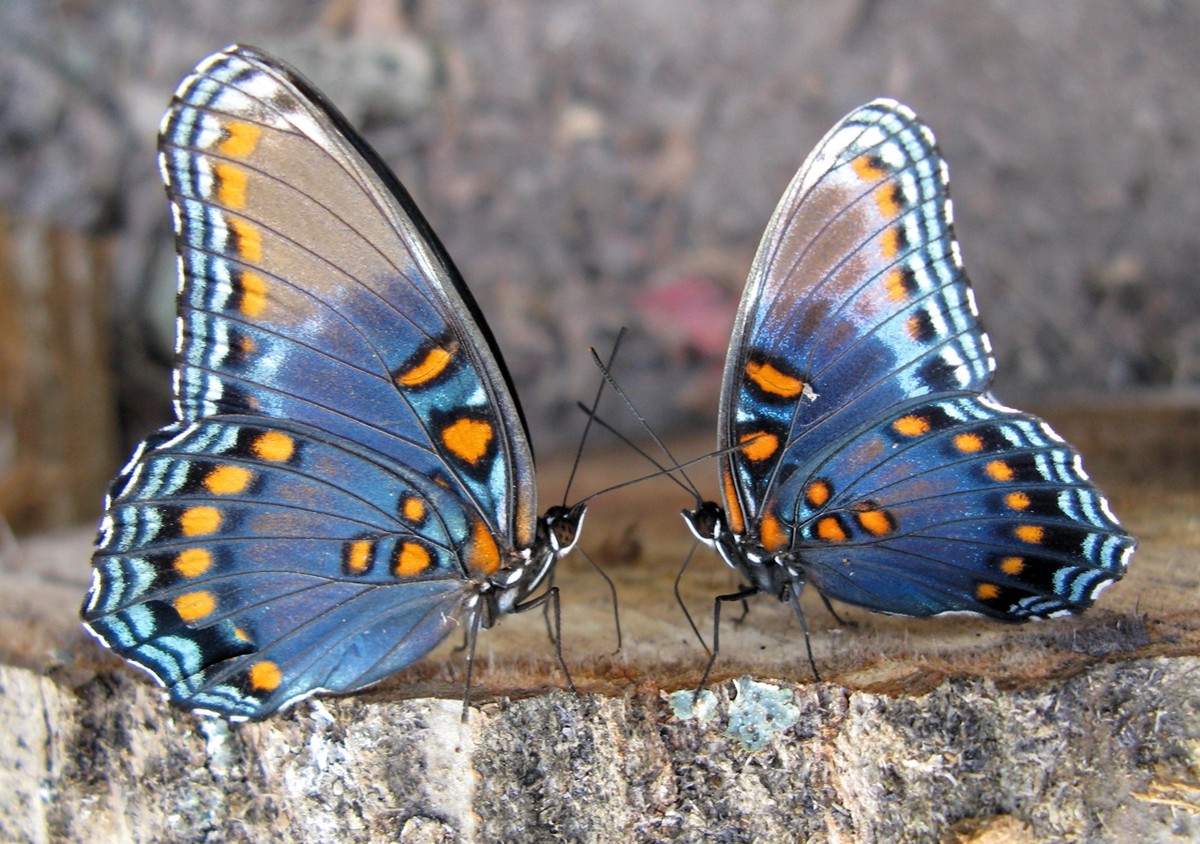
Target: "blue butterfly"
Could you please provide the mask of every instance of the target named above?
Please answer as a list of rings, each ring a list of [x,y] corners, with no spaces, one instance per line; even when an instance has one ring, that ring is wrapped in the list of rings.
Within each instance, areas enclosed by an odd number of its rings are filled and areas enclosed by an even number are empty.
[[[286,64],[253,48],[233,46],[204,60],[180,85],[161,125],[159,163],[175,219],[179,263],[175,422],[142,443],[110,488],[94,558],[93,582],[81,612],[86,626],[104,645],[150,673],[180,706],[239,719],[260,718],[317,692],[350,692],[374,683],[419,659],[461,624],[470,638],[505,614],[558,599],[553,588],[532,596],[576,540],[586,507],[553,507],[537,518],[534,466],[527,429],[498,349],[461,277],[405,189],[325,97]]]
[[[764,592],[792,605],[804,624],[798,600],[806,583],[832,599],[884,613],[915,617],[966,612],[1014,622],[1080,612],[1125,571],[1135,544],[1083,470],[1080,456],[1039,418],[1000,405],[988,390],[995,366],[953,233],[947,169],[930,131],[905,105],[879,99],[850,113],[827,134],[795,176],[768,225],[740,304],[725,368],[718,426],[721,502],[703,502],[683,516],[696,537],[713,547],[746,583],[738,593],[717,597],[713,617],[719,622],[720,604]]]

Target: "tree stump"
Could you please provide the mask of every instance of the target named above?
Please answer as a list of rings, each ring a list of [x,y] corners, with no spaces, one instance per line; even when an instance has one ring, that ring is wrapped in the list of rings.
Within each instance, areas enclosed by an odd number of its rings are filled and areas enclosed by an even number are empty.
[[[556,579],[563,592],[563,650],[579,693],[568,692],[540,614],[512,617],[482,635],[469,720],[461,721],[463,661],[449,643],[413,667],[361,695],[306,702],[264,723],[232,725],[172,709],[152,684],[93,644],[78,627],[76,609],[86,586],[91,531],[32,539],[4,553],[0,604],[0,839],[18,841],[691,841],[970,842],[1190,840],[1200,835],[1200,620],[1197,610],[1200,546],[1200,455],[1195,410],[1077,408],[1047,415],[1087,456],[1087,465],[1141,544],[1127,576],[1082,617],[1021,626],[966,619],[916,621],[845,610],[851,625],[839,627],[812,594],[805,598],[822,682],[810,676],[798,625],[786,607],[760,595],[742,624],[727,621],[709,695],[692,696],[706,658],[670,594],[672,581],[691,545],[675,511],[691,503],[659,479],[595,500],[582,543],[617,583],[624,648],[617,654],[611,599],[603,581],[577,556],[564,561]],[[684,597],[707,638],[712,598],[732,585],[728,570],[704,550],[683,577]],[[644,473],[636,458],[610,453],[585,465],[580,493]],[[544,497],[561,490],[564,465],[543,466]],[[710,448],[704,441],[679,448],[680,458]]]

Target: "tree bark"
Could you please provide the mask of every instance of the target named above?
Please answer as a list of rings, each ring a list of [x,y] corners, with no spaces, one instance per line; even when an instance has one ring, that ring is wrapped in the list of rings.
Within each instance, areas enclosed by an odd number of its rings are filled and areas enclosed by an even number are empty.
[[[461,722],[462,658],[448,644],[406,672],[357,697],[309,701],[263,723],[232,725],[174,710],[147,680],[98,649],[78,628],[74,609],[83,592],[90,532],[31,540],[5,554],[0,595],[0,839],[18,841],[787,841],[967,841],[971,842],[1189,840],[1200,834],[1200,630],[1196,610],[1199,486],[1192,412],[1142,409],[1054,415],[1055,425],[1089,454],[1088,464],[1141,544],[1128,574],[1084,616],[1019,627],[966,619],[919,622],[838,608],[854,626],[838,627],[812,595],[805,600],[823,682],[812,680],[795,620],[785,606],[759,596],[741,625],[727,621],[709,692],[691,704],[705,657],[671,596],[671,582],[689,546],[665,487],[647,483],[596,501],[582,543],[604,564],[620,595],[624,648],[616,656],[611,601],[603,582],[581,560],[565,560],[556,581],[563,590],[563,648],[579,694],[568,692],[540,614],[512,617],[482,636],[470,720]],[[709,600],[731,585],[723,566],[705,554],[684,576],[685,596],[705,638],[711,637]],[[583,476],[596,486],[641,473],[635,461],[608,454]],[[561,466],[543,471],[547,490],[559,481]]]

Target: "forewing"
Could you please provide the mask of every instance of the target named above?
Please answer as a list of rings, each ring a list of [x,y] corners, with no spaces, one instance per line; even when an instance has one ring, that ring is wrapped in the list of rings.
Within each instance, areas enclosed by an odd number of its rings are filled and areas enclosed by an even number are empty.
[[[446,475],[489,521],[495,533],[524,548],[533,542],[536,507],[532,460],[520,413],[495,349],[456,270],[402,186],[330,103],[291,68],[250,48],[235,47],[206,59],[180,86],[161,126],[160,164],[175,215],[181,270],[177,396],[179,419],[189,421],[227,413],[255,413],[299,421],[369,447],[421,473]]]
[[[881,99],[852,112],[829,132],[798,172],[773,215],[751,271],[738,314],[725,373],[720,416],[720,448],[743,445],[723,459],[724,498],[733,523],[756,519],[771,489],[845,432],[911,398],[950,391],[983,391],[990,380],[993,364],[952,231],[947,170],[929,129],[904,105]]]

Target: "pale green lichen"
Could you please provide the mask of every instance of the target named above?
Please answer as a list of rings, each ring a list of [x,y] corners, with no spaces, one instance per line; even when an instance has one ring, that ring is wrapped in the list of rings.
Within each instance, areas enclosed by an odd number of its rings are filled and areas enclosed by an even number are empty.
[[[668,695],[674,716],[678,719],[683,720],[695,719],[703,723],[708,721],[715,715],[717,703],[715,694],[705,688],[697,694],[694,690],[681,690]]]
[[[793,726],[799,718],[800,711],[793,701],[793,694],[791,690],[760,682],[748,677],[743,677],[735,680],[736,696],[730,703],[729,722],[726,732],[730,737],[738,739],[748,750],[757,751],[771,741],[775,735]]]

